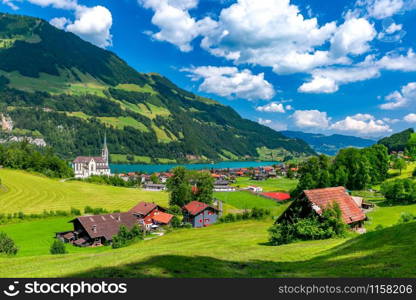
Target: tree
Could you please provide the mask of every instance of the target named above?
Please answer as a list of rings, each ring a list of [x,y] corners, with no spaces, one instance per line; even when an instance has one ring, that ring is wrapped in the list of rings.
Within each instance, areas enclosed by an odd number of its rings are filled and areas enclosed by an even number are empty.
[[[8,255],[16,255],[18,251],[18,249],[14,242],[6,233],[2,232],[0,232],[0,253],[4,253]]]
[[[192,198],[191,191],[191,187],[186,169],[183,167],[176,167],[173,171],[173,176],[168,179],[167,184],[167,189],[170,193],[170,200],[169,202],[171,206],[176,205],[180,207],[185,205],[190,202]]]
[[[406,162],[405,160],[401,158],[398,158],[394,160],[393,164],[393,168],[399,170],[400,172],[400,176],[402,173],[402,171],[405,167],[406,169]]]
[[[63,254],[67,253],[67,251],[64,242],[59,239],[55,239],[50,248],[50,253],[53,254]]]
[[[193,200],[196,201],[202,202],[207,204],[211,204],[213,200],[213,196],[214,180],[210,173],[208,172],[197,172],[193,174],[192,179],[192,180],[195,185],[196,189],[195,191],[192,195]]]
[[[150,179],[152,182],[152,183],[156,184],[160,183],[159,179],[157,175],[153,173],[150,177]]]

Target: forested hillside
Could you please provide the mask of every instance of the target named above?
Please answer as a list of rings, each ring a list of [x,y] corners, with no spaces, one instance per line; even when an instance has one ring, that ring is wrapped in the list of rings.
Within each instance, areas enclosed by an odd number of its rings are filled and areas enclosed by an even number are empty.
[[[269,128],[242,118],[233,109],[206,98],[197,96],[178,87],[166,78],[158,74],[142,74],[130,67],[113,53],[94,46],[82,40],[73,34],[59,30],[43,20],[29,17],[0,14],[0,111],[11,118],[15,126],[10,135],[40,136],[63,157],[72,158],[77,155],[92,155],[99,151],[104,133],[106,131],[110,153],[138,162],[142,159],[149,162],[175,161],[256,159],[260,157],[260,149],[277,150],[279,160],[289,156],[303,156],[315,153],[303,140],[287,137]]]
[[[389,152],[394,151],[404,151],[408,145],[408,143],[411,137],[414,133],[414,128],[410,128],[406,130],[396,134],[393,134],[392,136],[381,139],[378,143],[384,145],[388,148]]]

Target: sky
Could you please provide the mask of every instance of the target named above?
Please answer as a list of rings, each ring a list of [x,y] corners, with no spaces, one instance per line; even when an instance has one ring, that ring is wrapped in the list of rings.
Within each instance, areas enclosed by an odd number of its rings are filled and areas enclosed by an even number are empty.
[[[345,0],[327,1],[324,6],[322,0],[97,0],[0,0],[0,11],[41,17],[62,30],[69,31],[98,46],[114,52],[140,72],[157,72],[167,77],[182,88],[214,99],[237,110],[242,116],[277,130],[292,130],[328,134],[335,133],[375,138],[388,135],[416,125],[416,21],[416,0]]]

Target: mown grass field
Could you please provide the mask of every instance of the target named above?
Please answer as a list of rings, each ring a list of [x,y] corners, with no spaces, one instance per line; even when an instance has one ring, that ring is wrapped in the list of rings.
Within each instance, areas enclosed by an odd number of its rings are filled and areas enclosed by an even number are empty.
[[[388,228],[359,236],[355,235],[349,238],[302,242],[280,246],[271,246],[267,244],[267,229],[272,221],[266,221],[251,221],[222,224],[200,229],[188,229],[176,231],[152,240],[139,242],[128,247],[114,250],[109,247],[86,249],[70,249],[70,253],[65,255],[48,255],[48,241],[44,236],[52,236],[52,228],[41,226],[25,238],[32,240],[19,243],[22,247],[35,246],[38,240],[42,240],[43,245],[37,245],[34,250],[23,252],[17,257],[0,257],[0,277],[325,277],[416,277],[416,257],[414,253],[416,242],[414,238],[415,222]],[[25,240],[13,235],[12,225],[0,226],[18,241]],[[34,236],[37,232],[42,238]]]
[[[244,188],[252,185],[262,187],[264,192],[275,191],[283,191],[288,192],[296,188],[297,184],[298,184],[298,180],[294,179],[282,178],[271,178],[264,181],[251,180],[249,177],[237,177],[236,182],[233,186]]]
[[[63,182],[36,175],[32,175],[22,171],[4,169],[0,169],[0,177],[5,188],[0,191],[0,211],[3,213],[13,213],[21,211],[25,213],[40,213],[44,210],[68,210],[72,207],[82,209],[88,205],[92,207],[101,207],[110,210],[128,210],[140,201],[156,202],[166,207],[168,203],[168,194],[164,192],[153,192],[130,188],[124,188],[109,186],[92,184],[76,181],[71,181]]]
[[[232,206],[238,209],[251,209],[255,207],[260,208],[270,209],[274,212],[286,208],[286,205],[277,203],[276,201],[251,193],[247,191],[238,191],[234,192],[215,192],[214,197],[222,201],[227,204]]]

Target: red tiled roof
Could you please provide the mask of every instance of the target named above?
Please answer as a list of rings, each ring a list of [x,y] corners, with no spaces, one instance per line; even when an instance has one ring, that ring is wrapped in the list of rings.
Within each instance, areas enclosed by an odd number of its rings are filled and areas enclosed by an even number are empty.
[[[91,238],[104,237],[108,240],[112,240],[112,237],[118,233],[121,225],[123,225],[130,229],[135,225],[138,224],[137,218],[133,214],[129,212],[122,213],[117,213],[79,217],[71,221],[78,220],[90,237]]]
[[[153,220],[158,223],[165,224],[169,224],[169,223],[173,217],[173,215],[163,212],[157,210],[153,210],[148,216],[144,218],[145,223],[147,224],[151,224]]]
[[[286,193],[278,192],[264,192],[266,193],[261,193],[261,195],[266,197],[269,198],[279,201],[283,201],[287,200],[291,198],[290,194]]]
[[[192,201],[184,206],[183,209],[187,211],[188,213],[192,215],[196,215],[202,211],[209,207],[215,210],[217,210],[217,209],[204,203],[196,201]]]
[[[129,212],[143,215],[144,216],[148,215],[150,212],[156,208],[157,208],[157,205],[155,203],[147,202],[139,202],[137,205],[132,208],[131,208]]]
[[[304,193],[309,201],[313,204],[317,206],[316,211],[318,214],[322,214],[322,209],[325,209],[330,203],[337,202],[340,208],[344,222],[347,224],[367,219],[365,215],[352,198],[347,192],[344,187],[332,187],[330,188],[326,188],[310,190],[305,190]]]

